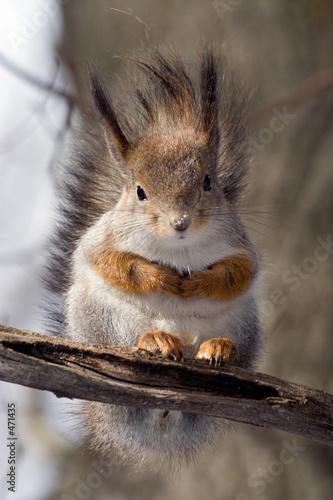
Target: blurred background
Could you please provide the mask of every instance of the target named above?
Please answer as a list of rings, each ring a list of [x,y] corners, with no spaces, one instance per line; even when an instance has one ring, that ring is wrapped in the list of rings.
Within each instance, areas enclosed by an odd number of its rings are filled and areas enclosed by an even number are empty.
[[[197,50],[205,39],[211,39],[218,50],[223,50],[234,69],[253,90],[249,108],[250,128],[254,162],[248,187],[239,209],[262,257],[265,278],[260,294],[262,317],[267,338],[267,351],[260,368],[264,372],[333,393],[333,307],[333,229],[332,225],[333,205],[333,4],[331,0],[201,0],[171,0],[164,2],[149,0],[2,0],[0,8],[0,80],[1,98],[0,123],[0,324],[43,332],[40,278],[48,235],[52,231],[57,184],[71,136],[71,127],[89,106],[87,66],[92,61],[112,84],[127,66],[115,57],[142,46],[164,46],[172,41],[189,63],[195,63]],[[100,459],[82,451],[76,422],[69,414],[72,403],[58,400],[52,395],[0,382],[0,490],[2,499],[29,500],[67,500],[89,498],[94,500],[151,499],[166,500],[173,499],[252,500],[256,499],[331,500],[333,488],[333,451],[327,447],[286,433],[241,425],[223,441],[219,450],[203,457],[194,470],[173,480],[112,465],[102,464]],[[18,466],[17,492],[7,491],[7,405],[14,402],[17,408]],[[287,448],[290,459],[288,465],[280,460]]]

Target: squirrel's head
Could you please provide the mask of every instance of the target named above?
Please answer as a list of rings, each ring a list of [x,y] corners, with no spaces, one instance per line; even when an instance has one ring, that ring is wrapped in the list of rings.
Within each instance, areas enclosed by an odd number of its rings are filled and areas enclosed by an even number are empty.
[[[105,135],[110,155],[110,164],[121,168],[125,178],[124,201],[134,214],[144,216],[152,232],[164,237],[184,239],[185,235],[196,233],[221,212],[221,206],[236,202],[242,187],[244,175],[247,169],[246,126],[242,109],[244,99],[234,81],[228,81],[225,71],[220,75],[217,60],[211,49],[206,49],[203,54],[200,67],[200,77],[197,81],[192,79],[178,56],[173,54],[168,58],[155,51],[149,51],[135,61],[142,73],[133,85],[132,91],[126,97],[127,101],[115,106],[96,76],[92,75],[92,90],[95,103],[103,120]],[[128,104],[129,96],[132,100],[132,106]]]
[[[147,135],[128,156],[127,165],[131,174],[126,185],[126,203],[136,215],[144,216],[152,232],[162,237],[183,239],[188,235],[195,233],[205,226],[214,214],[214,207],[220,207],[222,202],[220,190],[216,179],[215,156],[205,142],[205,136],[199,137],[194,129],[174,128],[168,131]]]

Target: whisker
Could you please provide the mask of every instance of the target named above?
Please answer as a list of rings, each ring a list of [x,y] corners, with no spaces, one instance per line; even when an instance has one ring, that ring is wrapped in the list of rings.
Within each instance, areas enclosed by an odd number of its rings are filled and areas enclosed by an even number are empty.
[[[245,224],[245,228],[261,236],[266,238],[271,241],[275,241],[274,240],[269,234],[262,232],[257,229],[247,225],[248,224]]]
[[[254,223],[263,227],[267,228],[271,230],[276,231],[278,228],[265,223],[261,221],[257,221],[252,219],[249,219],[242,217],[243,223],[244,221],[247,222]]]

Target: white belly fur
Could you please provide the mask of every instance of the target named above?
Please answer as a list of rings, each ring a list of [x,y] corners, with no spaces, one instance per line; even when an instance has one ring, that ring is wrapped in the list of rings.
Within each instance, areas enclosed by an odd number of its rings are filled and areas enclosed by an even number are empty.
[[[87,266],[86,273],[77,278],[68,295],[69,320],[73,319],[70,335],[73,339],[86,342],[87,338],[81,338],[80,332],[83,325],[76,324],[78,308],[82,303],[82,294],[87,294],[87,288],[95,306],[102,312],[104,325],[99,325],[104,330],[107,341],[112,345],[135,345],[142,334],[147,331],[156,330],[163,330],[170,333],[177,333],[185,346],[198,346],[203,340],[215,337],[228,337],[238,343],[241,332],[240,326],[242,313],[250,296],[250,291],[232,301],[226,301],[203,299],[182,299],[164,294],[129,294],[118,290],[109,285],[93,270]],[[71,314],[71,310],[76,311],[75,318]]]

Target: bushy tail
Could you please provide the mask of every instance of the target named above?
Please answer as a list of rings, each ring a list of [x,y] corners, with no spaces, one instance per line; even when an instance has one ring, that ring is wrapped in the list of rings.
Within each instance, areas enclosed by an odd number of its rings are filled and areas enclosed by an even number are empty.
[[[118,460],[122,463],[131,465],[137,468],[147,469],[157,472],[161,470],[170,473],[178,473],[185,467],[193,465],[202,453],[209,449],[218,447],[222,437],[227,429],[231,427],[231,423],[225,420],[196,414],[187,414],[176,411],[158,410],[120,406],[91,403],[83,403],[83,412],[85,416],[88,430],[88,438],[93,449],[109,459],[116,454]]]
[[[57,223],[49,244],[50,249],[48,261],[43,280],[47,293],[46,301],[47,319],[47,331],[51,334],[62,336],[64,327],[64,315],[63,298],[71,283],[72,255],[80,238],[91,225],[100,218],[102,214],[112,209],[119,198],[122,187],[122,175],[117,166],[117,162],[111,158],[107,150],[100,125],[96,119],[93,124],[90,117],[90,130],[78,129],[73,140],[74,148],[70,151],[59,182],[58,191]]]

